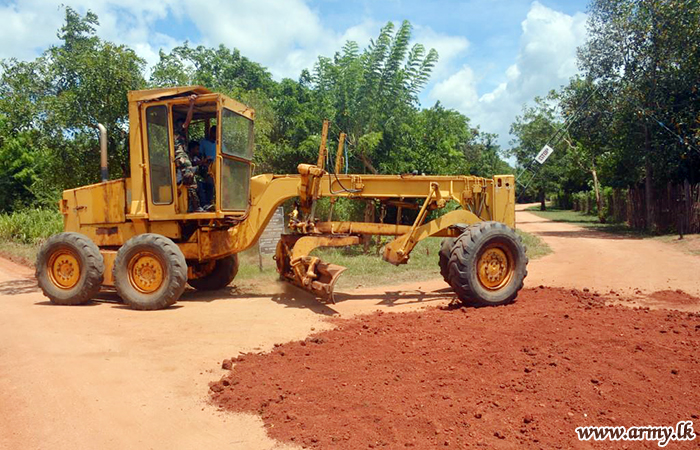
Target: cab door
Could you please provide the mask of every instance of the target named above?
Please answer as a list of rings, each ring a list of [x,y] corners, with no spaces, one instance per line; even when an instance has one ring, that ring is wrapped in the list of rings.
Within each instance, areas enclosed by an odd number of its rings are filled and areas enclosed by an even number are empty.
[[[217,130],[218,136],[218,159],[217,170],[219,174],[216,199],[217,203],[217,209],[226,212],[236,212],[245,213],[249,207],[249,200],[250,180],[252,172],[253,144],[253,120],[246,116],[229,108],[224,103],[224,107],[220,110]]]
[[[174,160],[174,146],[171,133],[172,127],[172,115],[170,106],[164,103],[148,103],[142,110],[142,121],[145,125],[143,147],[145,151],[147,192],[149,207],[149,216],[151,220],[164,220],[171,219],[176,213],[176,186]]]

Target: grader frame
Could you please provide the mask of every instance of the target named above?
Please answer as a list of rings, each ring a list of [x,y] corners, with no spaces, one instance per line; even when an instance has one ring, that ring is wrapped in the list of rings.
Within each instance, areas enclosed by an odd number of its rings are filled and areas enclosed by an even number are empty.
[[[115,287],[125,302],[136,309],[158,309],[171,305],[180,297],[187,283],[199,289],[217,289],[231,282],[238,268],[237,254],[255,245],[277,207],[293,197],[298,199],[289,221],[289,234],[282,236],[275,257],[281,278],[332,302],[335,282],[345,268],[324,262],[309,254],[316,248],[356,245],[364,235],[397,236],[384,247],[383,259],[393,264],[405,264],[417,242],[432,236],[451,238],[441,255],[441,268],[446,278],[455,241],[469,233],[470,225],[489,223],[506,225],[490,243],[479,243],[473,267],[465,269],[459,255],[453,257],[455,277],[471,272],[475,280],[447,281],[461,294],[475,296],[474,288],[455,285],[481,283],[485,294],[474,299],[483,302],[489,295],[498,297],[493,303],[512,300],[522,285],[524,249],[514,232],[514,176],[501,174],[490,179],[471,176],[383,175],[339,174],[339,150],[335,170],[325,170],[327,123],[324,128],[317,164],[299,164],[297,175],[264,174],[251,177],[255,111],[221,94],[212,93],[200,85],[129,92],[130,152],[131,177],[64,191],[60,205],[65,232],[50,239],[39,254],[36,273],[43,291],[55,303],[74,304],[89,300],[101,286]],[[184,191],[176,182],[172,126],[192,95],[196,95],[194,118],[209,129],[212,119],[217,123],[216,158],[212,167],[216,196],[215,211],[188,213]],[[378,200],[397,209],[397,223],[320,221],[316,216],[316,204],[322,197]],[[445,208],[450,200],[460,207],[426,223],[430,210]],[[419,207],[412,225],[401,224],[402,209]],[[501,285],[488,286],[495,278]],[[467,249],[466,239],[459,251]]]

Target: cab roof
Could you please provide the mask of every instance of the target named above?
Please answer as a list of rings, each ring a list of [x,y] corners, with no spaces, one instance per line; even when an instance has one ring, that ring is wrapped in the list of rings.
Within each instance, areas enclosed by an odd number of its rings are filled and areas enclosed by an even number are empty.
[[[164,88],[130,91],[128,94],[128,99],[130,102],[135,101],[150,101],[178,96],[185,96],[193,94],[199,95],[210,94],[213,92],[202,86],[196,85],[191,86],[179,86]]]

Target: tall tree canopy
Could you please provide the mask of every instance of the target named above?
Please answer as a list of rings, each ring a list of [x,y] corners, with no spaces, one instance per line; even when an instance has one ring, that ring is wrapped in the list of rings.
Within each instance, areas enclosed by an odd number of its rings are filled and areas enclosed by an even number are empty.
[[[61,190],[98,181],[99,152],[96,125],[101,122],[108,128],[111,177],[128,176],[128,118],[127,91],[149,87],[199,84],[242,101],[256,110],[256,161],[258,172],[293,173],[299,163],[316,161],[323,119],[331,119],[332,125],[329,147],[341,131],[348,133],[348,164],[351,171],[382,173],[420,172],[433,174],[452,173],[493,174],[510,170],[500,158],[495,138],[472,126],[468,117],[437,104],[422,110],[417,97],[425,86],[438,59],[437,52],[411,40],[411,23],[386,24],[363,51],[356,42],[348,42],[332,57],[319,57],[313,69],[302,71],[298,79],[274,80],[266,68],[224,45],[213,48],[183,44],[161,54],[158,62],[151,69],[129,48],[99,39],[96,33],[99,18],[91,12],[82,15],[65,6],[65,22],[58,32],[59,43],[32,61],[3,60],[0,81],[0,209],[9,210],[30,205],[53,205]]]

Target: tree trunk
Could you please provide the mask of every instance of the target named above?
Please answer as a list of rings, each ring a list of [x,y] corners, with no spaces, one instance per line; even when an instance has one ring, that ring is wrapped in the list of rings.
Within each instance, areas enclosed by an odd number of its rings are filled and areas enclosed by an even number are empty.
[[[594,163],[592,164],[591,173],[593,178],[594,186],[594,190],[596,201],[598,216],[600,223],[605,223],[606,221],[603,208],[603,204],[601,196],[598,177],[596,168]]]
[[[373,200],[367,200],[364,213],[364,222],[375,222],[375,204]],[[363,247],[363,252],[368,255],[369,249],[371,243],[372,237],[371,235],[362,235],[361,240]]]
[[[645,218],[646,220],[645,227],[647,231],[652,232],[654,227],[653,197],[652,184],[652,168],[650,159],[650,155],[652,150],[651,145],[651,141],[649,129],[647,125],[644,126],[645,140]]]
[[[362,161],[364,166],[373,174],[378,174],[378,172],[376,169],[369,160],[364,154],[361,154],[360,157],[361,161]]]
[[[546,211],[545,193],[544,189],[541,189],[539,192],[540,207],[540,211]]]

